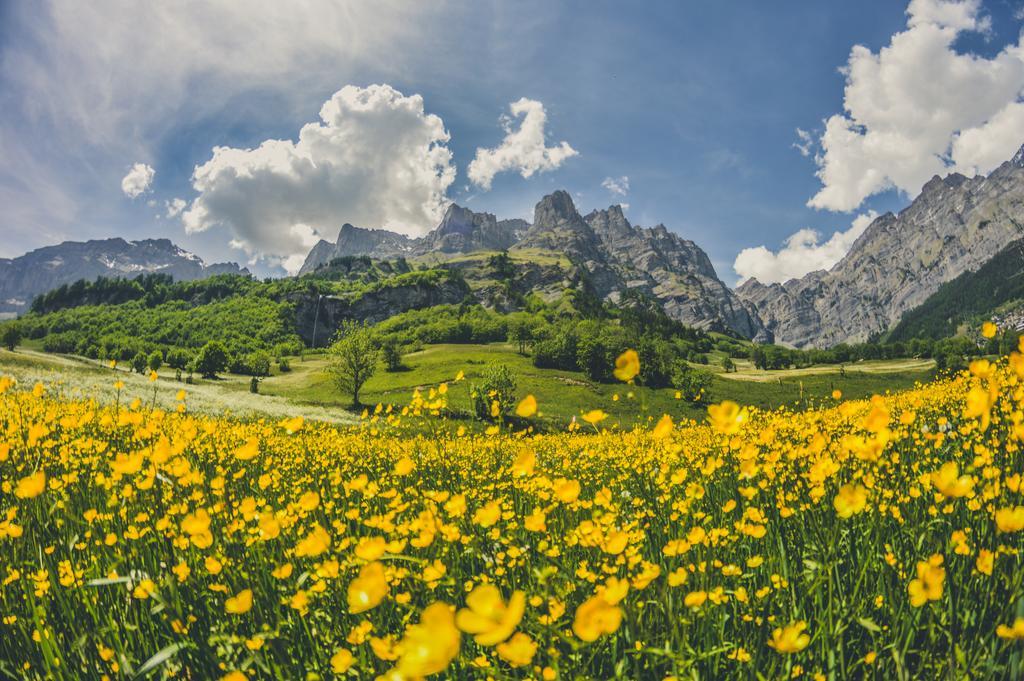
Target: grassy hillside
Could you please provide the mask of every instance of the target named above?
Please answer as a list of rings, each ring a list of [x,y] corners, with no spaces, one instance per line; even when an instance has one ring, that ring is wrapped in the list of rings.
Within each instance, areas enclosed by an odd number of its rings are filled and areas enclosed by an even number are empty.
[[[675,389],[632,388],[632,399],[629,386],[591,381],[584,373],[534,367],[530,358],[519,355],[510,343],[432,345],[405,357],[409,370],[390,373],[381,370],[368,382],[361,400],[365,403],[405,404],[415,387],[425,390],[451,380],[462,370],[466,379],[460,384],[450,383],[449,406],[458,412],[470,412],[469,385],[489,366],[502,363],[510,368],[517,378],[517,395],[534,394],[540,406],[541,421],[551,427],[562,426],[586,409],[601,408],[616,422],[625,427],[668,412],[681,417],[703,419],[706,407],[675,398]],[[714,374],[711,386],[711,399],[717,401],[728,399],[761,407],[796,406],[829,401],[835,388],[852,398],[906,388],[929,378],[933,365],[930,361],[910,362],[895,360],[871,362],[845,367],[843,376],[838,365],[786,371],[760,372],[750,367],[731,374]],[[325,372],[326,360],[319,356],[292,363],[292,372],[268,378],[260,387],[264,394],[285,397],[299,404],[340,407],[348,404],[348,396],[340,394]]]

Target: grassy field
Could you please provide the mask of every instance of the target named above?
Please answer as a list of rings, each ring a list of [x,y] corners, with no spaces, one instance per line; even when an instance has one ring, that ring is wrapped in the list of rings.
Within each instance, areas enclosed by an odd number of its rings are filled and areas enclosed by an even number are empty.
[[[388,428],[394,414],[343,427],[300,419],[260,422],[69,399],[70,390],[86,394],[124,375],[100,370],[90,384],[73,361],[59,386],[14,385],[0,377],[0,679],[67,681],[118,679],[209,679],[213,681],[411,679],[800,679],[1020,679],[1024,670],[1024,570],[1020,411],[1024,356],[975,363],[971,373],[892,395],[803,410],[760,411],[726,403],[711,406],[700,424],[672,422],[626,432],[588,427],[540,434],[506,428],[471,434],[429,423],[425,429]],[[487,354],[503,360],[508,350],[493,348],[433,348],[411,359],[440,376]],[[560,407],[569,412],[608,394],[551,390],[542,401],[576,393],[589,401]],[[312,362],[305,371],[270,380],[306,384],[318,371]],[[732,386],[770,390],[772,382],[723,380]],[[6,356],[1,371],[37,361]],[[148,387],[125,376],[132,392]]]
[[[42,382],[67,399],[95,398],[106,405],[119,400],[126,404],[137,398],[147,405],[169,410],[176,408],[178,391],[184,389],[187,394],[186,400],[189,411],[215,415],[230,415],[242,419],[279,419],[296,415],[297,406],[291,399],[261,395],[255,396],[248,392],[249,377],[228,375],[216,381],[197,380],[192,386],[174,380],[175,370],[167,368],[160,370],[160,379],[153,383],[146,377],[130,372],[124,367],[113,368],[95,361],[40,352],[22,348],[13,353],[0,348],[0,374],[16,378],[20,384],[29,386]],[[300,412],[307,417],[333,423],[354,423],[358,417],[343,409],[303,405]],[[119,381],[125,384],[119,391],[114,385]]]
[[[669,413],[678,418],[703,419],[705,406],[676,399],[674,390],[596,383],[582,373],[534,368],[531,359],[518,354],[511,344],[433,345],[405,357],[407,370],[395,372],[378,371],[364,389],[360,401],[371,406],[378,403],[405,405],[416,388],[424,391],[450,381],[449,406],[456,415],[467,415],[470,409],[469,387],[492,365],[505,364],[517,376],[517,395],[534,394],[540,406],[539,426],[559,430],[586,410],[600,408],[610,416],[608,423],[626,428]],[[292,371],[263,379],[258,396],[249,394],[249,377],[226,374],[216,380],[196,379],[192,386],[174,381],[174,369],[162,368],[156,386],[156,406],[173,409],[177,390],[184,388],[189,394],[189,408],[211,414],[229,413],[242,418],[279,418],[300,413],[307,417],[333,422],[353,422],[358,416],[349,410],[350,398],[338,391],[325,371],[328,363],[323,355],[311,355],[291,360]],[[933,364],[929,361],[907,360],[865,362],[845,367],[823,366],[777,371],[758,371],[741,360],[735,373],[714,372],[710,400],[730,400],[767,409],[785,406],[797,408],[830,403],[832,391],[838,389],[849,399],[908,388],[929,378]],[[154,383],[119,366],[116,377],[107,365],[84,359],[43,353],[32,349],[20,349],[16,354],[0,350],[0,373],[11,375],[23,383],[62,382],[71,396],[96,396],[108,402],[118,398],[112,384],[119,378],[127,384],[122,395],[153,401]],[[466,379],[458,383],[451,382],[461,370]],[[714,371],[715,366],[699,368]]]
[[[535,368],[529,357],[520,356],[509,343],[483,345],[434,345],[404,357],[409,370],[391,373],[380,370],[368,383],[361,398],[362,402],[372,405],[378,403],[405,404],[414,388],[426,389],[451,380],[462,370],[466,379],[462,384],[450,386],[449,403],[454,410],[469,411],[469,387],[490,365],[505,364],[518,378],[518,395],[534,394],[540,405],[542,422],[552,427],[564,424],[587,409],[602,408],[613,420],[624,427],[668,412],[679,417],[703,418],[704,407],[675,399],[675,390],[654,390],[641,387],[630,389],[620,384],[602,384],[591,381],[582,373]],[[712,400],[728,399],[764,408],[821,402],[829,399],[833,390],[840,389],[846,397],[863,397],[909,387],[928,379],[932,366],[930,362],[895,361],[848,366],[842,376],[839,367],[815,367],[800,370],[765,372],[744,369],[734,374],[717,374],[713,377]],[[263,393],[287,398],[301,404],[335,407],[347,404],[348,400],[338,392],[325,372],[326,359],[316,356],[292,363],[293,372],[264,380],[261,389]]]

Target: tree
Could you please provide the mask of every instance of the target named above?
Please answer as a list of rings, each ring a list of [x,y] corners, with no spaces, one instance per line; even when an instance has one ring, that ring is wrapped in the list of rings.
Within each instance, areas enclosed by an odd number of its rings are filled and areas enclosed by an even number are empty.
[[[526,350],[527,346],[533,339],[533,335],[532,328],[526,319],[511,319],[508,325],[508,341],[518,344],[518,351],[520,355],[526,355]]]
[[[246,361],[247,366],[250,373],[257,380],[264,377],[269,376],[271,368],[271,356],[265,351],[256,351],[248,355]]]
[[[134,371],[141,374],[146,370],[148,359],[144,353],[140,351],[132,358],[131,365]]]
[[[149,355],[147,363],[149,369],[155,372],[159,370],[163,364],[164,358],[162,352],[159,350],[155,350]]]
[[[168,365],[174,369],[181,370],[185,368],[188,363],[189,359],[188,353],[181,349],[172,349],[167,354],[165,359]]]
[[[696,403],[708,403],[711,399],[711,376],[706,372],[692,368],[685,361],[678,361],[675,365],[672,381],[673,385],[685,400]]]
[[[401,346],[394,338],[388,337],[383,340],[381,344],[381,351],[387,372],[393,372],[400,371],[403,367]]]
[[[722,359],[722,367],[726,373],[730,373],[736,371],[736,365],[730,357],[727,356]]]
[[[380,354],[371,330],[363,324],[347,321],[341,327],[328,351],[329,362],[328,371],[339,389],[352,395],[352,406],[357,409],[360,405],[359,394],[362,388],[376,370]]]
[[[506,365],[496,365],[486,370],[480,383],[472,385],[470,390],[473,409],[478,418],[488,420],[496,420],[501,417],[512,407],[515,398],[516,382],[514,375]]]
[[[0,332],[0,341],[8,350],[13,352],[20,343],[22,339],[22,333],[20,327],[13,323],[9,323],[3,326],[2,332]]]
[[[228,366],[229,360],[228,352],[223,344],[218,341],[210,341],[203,346],[195,359],[196,369],[204,378],[216,378],[216,374],[222,371]]]

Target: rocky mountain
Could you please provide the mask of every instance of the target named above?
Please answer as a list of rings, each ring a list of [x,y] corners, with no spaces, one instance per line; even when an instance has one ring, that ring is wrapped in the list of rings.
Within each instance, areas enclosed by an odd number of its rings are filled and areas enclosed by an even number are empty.
[[[444,262],[444,255],[482,253],[509,250],[517,268],[503,294],[501,285],[482,284],[473,290],[482,302],[501,308],[506,305],[508,289],[519,295],[535,293],[547,299],[558,296],[567,288],[584,284],[600,297],[614,302],[625,289],[640,289],[660,302],[670,316],[694,327],[727,330],[762,341],[771,340],[760,320],[718,277],[707,255],[697,245],[674,234],[662,224],[649,229],[631,226],[619,205],[581,216],[567,191],[557,191],[545,197],[536,205],[532,223],[521,220],[498,220],[489,213],[477,213],[456,205],[450,206],[439,226],[423,237],[414,240],[392,232],[343,226],[335,243],[320,241],[311,251],[299,274],[307,274],[341,256],[368,256],[373,258],[422,257],[432,262]],[[473,259],[462,259],[456,266],[470,268]]]
[[[765,285],[751,278],[736,290],[739,297],[753,307],[776,341],[799,347],[826,347],[842,342],[860,342],[897,324],[904,313],[920,305],[946,282],[967,271],[977,270],[1012,242],[1024,236],[1024,146],[1016,155],[986,176],[966,177],[956,172],[943,178],[936,176],[925,184],[920,195],[896,216],[890,213],[878,217],[855,242],[846,256],[829,271],[817,271],[783,284]]]
[[[129,241],[119,238],[81,242],[66,241],[58,245],[41,248],[12,259],[0,259],[0,313],[8,316],[26,311],[35,296],[62,285],[82,279],[92,280],[98,277],[133,277],[143,273],[161,273],[170,275],[177,280],[192,280],[223,273],[249,273],[234,263],[206,265],[199,257],[180,248],[167,239],[152,239]]]

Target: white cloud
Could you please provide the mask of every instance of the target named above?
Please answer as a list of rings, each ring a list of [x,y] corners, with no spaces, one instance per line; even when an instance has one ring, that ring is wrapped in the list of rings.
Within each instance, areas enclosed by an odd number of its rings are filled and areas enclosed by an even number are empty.
[[[135,198],[149,190],[155,175],[155,170],[147,164],[141,163],[135,163],[121,181],[121,188],[125,195],[131,198]]]
[[[811,133],[801,128],[797,127],[795,131],[799,140],[791,145],[798,150],[803,157],[810,156],[815,144],[814,138]]]
[[[187,233],[202,232],[219,224],[231,230],[234,242],[251,255],[281,259],[286,267],[298,268],[294,265],[322,235],[332,240],[343,222],[417,235],[437,225],[448,203],[446,192],[456,176],[444,123],[438,116],[425,113],[422,96],[405,96],[386,84],[366,87],[345,86],[321,106],[320,121],[302,126],[296,143],[289,140],[266,140],[254,149],[214,147],[212,159],[194,169],[192,183],[199,195],[182,215]]]
[[[821,234],[810,228],[801,229],[787,238],[782,249],[775,253],[763,246],[744,249],[736,257],[733,268],[743,281],[753,277],[764,283],[781,283],[817,270],[828,270],[846,255],[852,245],[877,216],[876,212],[870,211],[856,217],[847,230],[835,232],[828,241],[820,242]]]
[[[613,195],[623,196],[627,195],[630,189],[630,185],[628,176],[622,176],[618,178],[606,177],[602,182],[602,187],[609,191]]]
[[[1014,125],[1020,120],[1019,102],[1024,84],[1024,41],[1007,45],[991,59],[955,51],[954,44],[963,32],[989,32],[990,20],[980,14],[980,0],[912,0],[907,9],[909,28],[892,36],[890,43],[876,54],[861,45],[852,49],[845,69],[844,113],[828,117],[820,140],[821,152],[816,158],[823,187],[807,204],[814,208],[848,211],[857,208],[865,198],[894,187],[914,197],[932,175],[955,169],[964,172],[986,172],[1011,157],[1024,139],[1024,129]]]
[[[179,198],[175,198],[169,201],[165,201],[166,215],[169,219],[175,217],[182,213],[188,203],[183,199]]]
[[[485,190],[490,189],[494,176],[502,171],[517,171],[526,179],[536,173],[553,170],[561,166],[563,162],[579,153],[564,141],[553,147],[545,147],[546,110],[541,102],[524,98],[510,104],[511,117],[503,116],[502,125],[506,134],[500,145],[495,149],[477,148],[475,157],[468,167],[469,180]],[[513,129],[514,122],[518,117],[522,117],[518,129]]]

